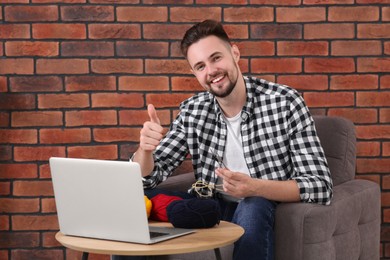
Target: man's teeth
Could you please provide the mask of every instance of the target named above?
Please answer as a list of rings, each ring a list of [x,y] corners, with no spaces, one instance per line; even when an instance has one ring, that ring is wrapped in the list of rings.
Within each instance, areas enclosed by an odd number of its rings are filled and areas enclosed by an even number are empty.
[[[214,83],[215,83],[221,80],[224,76],[221,76],[217,78],[211,81]]]

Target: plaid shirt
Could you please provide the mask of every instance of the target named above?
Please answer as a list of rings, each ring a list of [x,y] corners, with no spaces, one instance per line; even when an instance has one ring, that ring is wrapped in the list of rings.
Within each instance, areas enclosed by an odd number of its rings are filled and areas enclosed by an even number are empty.
[[[286,86],[273,83],[260,79],[244,77],[246,85],[247,99],[241,113],[242,120],[241,127],[242,142],[244,155],[251,177],[272,180],[295,180],[299,187],[301,202],[313,202],[323,204],[329,204],[332,196],[332,182],[326,159],[314,126],[314,122],[302,98],[297,91]],[[147,188],[152,188],[169,177],[174,169],[181,164],[188,154],[191,155],[195,178],[214,185],[217,177],[214,172],[219,165],[212,153],[216,153],[223,158],[227,134],[227,127],[220,108],[214,96],[207,92],[202,92],[188,99],[181,104],[179,114],[171,125],[170,129],[154,153],[155,167],[152,173],[146,179],[143,185]]]

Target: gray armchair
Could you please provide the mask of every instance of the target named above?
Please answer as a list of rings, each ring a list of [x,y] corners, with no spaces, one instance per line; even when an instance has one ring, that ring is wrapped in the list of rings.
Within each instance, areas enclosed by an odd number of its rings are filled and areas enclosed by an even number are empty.
[[[356,148],[356,142],[355,131],[353,123],[343,118],[334,117],[316,116],[314,118],[318,134],[326,155],[334,184],[333,197],[331,206],[303,203],[282,203],[277,206],[275,225],[275,259],[280,260],[325,260],[338,259],[347,260],[351,259],[368,260],[379,259],[380,229],[380,186],[373,182],[355,178]],[[186,190],[195,181],[192,172],[172,177],[158,187],[179,190]],[[215,259],[213,250],[203,252],[179,255],[164,256],[160,259]],[[222,249],[222,259],[231,259],[232,251],[232,245]]]

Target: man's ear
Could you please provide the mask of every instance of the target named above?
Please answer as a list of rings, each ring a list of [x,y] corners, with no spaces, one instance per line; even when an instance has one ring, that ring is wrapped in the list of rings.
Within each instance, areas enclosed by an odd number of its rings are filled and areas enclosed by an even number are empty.
[[[231,47],[232,53],[233,56],[235,61],[238,62],[240,58],[240,53],[239,49],[237,45],[233,44]]]

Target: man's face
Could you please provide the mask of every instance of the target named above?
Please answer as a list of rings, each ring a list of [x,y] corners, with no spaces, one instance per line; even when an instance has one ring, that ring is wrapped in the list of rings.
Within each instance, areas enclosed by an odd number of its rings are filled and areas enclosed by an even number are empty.
[[[188,50],[187,55],[187,59],[195,76],[201,85],[209,92],[217,97],[223,98],[229,95],[233,90],[237,82],[239,73],[238,63],[239,57],[239,52],[236,46],[230,46],[229,43],[225,42],[214,36],[208,36],[191,45]]]

